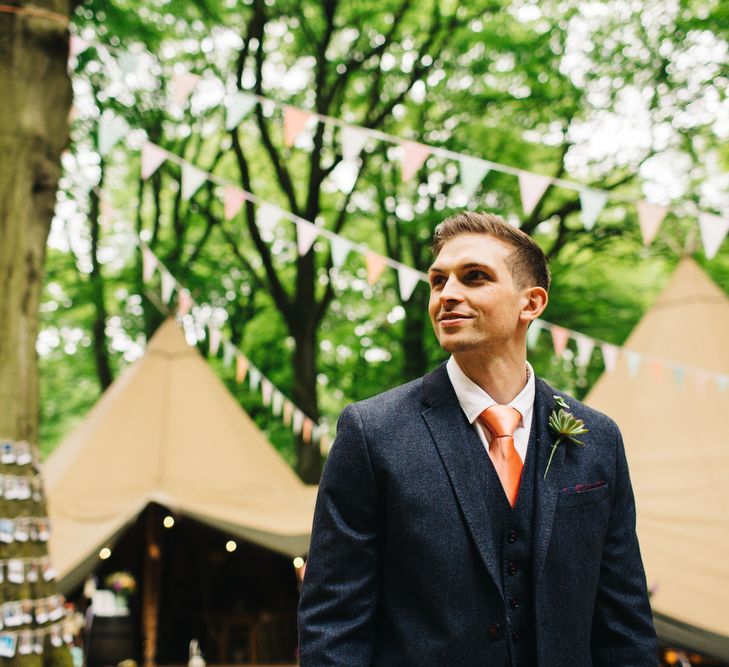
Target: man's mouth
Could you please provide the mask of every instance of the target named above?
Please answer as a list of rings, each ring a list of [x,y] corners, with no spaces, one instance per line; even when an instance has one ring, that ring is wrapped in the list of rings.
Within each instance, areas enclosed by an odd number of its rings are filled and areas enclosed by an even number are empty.
[[[462,313],[454,312],[449,313],[445,313],[440,316],[438,320],[442,327],[448,327],[455,326],[464,322],[472,317],[468,315]]]

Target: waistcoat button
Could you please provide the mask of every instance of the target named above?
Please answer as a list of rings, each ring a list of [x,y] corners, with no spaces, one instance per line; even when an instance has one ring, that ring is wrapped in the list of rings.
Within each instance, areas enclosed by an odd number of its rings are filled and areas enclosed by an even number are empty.
[[[518,532],[513,529],[508,532],[507,537],[507,541],[510,543],[515,543],[518,537]]]
[[[488,629],[488,633],[491,638],[496,639],[500,638],[502,630],[500,625],[497,623],[495,623],[490,625]]]
[[[519,571],[519,567],[516,563],[512,562],[510,562],[507,569],[509,574],[510,575],[514,575]]]
[[[517,597],[512,596],[509,600],[509,604],[512,609],[517,609],[519,606],[519,601]]]

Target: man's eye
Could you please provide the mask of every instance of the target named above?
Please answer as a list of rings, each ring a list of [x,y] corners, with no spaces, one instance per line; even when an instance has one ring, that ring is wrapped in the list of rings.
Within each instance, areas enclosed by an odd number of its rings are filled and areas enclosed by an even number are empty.
[[[466,276],[466,280],[476,280],[474,281],[483,280],[488,280],[489,276],[482,271],[470,271]]]
[[[431,285],[431,289],[441,285],[444,281],[443,277],[441,276],[433,276],[430,281]]]

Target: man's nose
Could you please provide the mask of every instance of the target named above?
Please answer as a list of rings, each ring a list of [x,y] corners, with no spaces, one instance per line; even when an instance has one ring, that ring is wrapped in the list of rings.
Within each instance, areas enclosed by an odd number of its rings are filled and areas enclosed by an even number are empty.
[[[449,276],[440,293],[440,299],[441,303],[452,301],[461,301],[463,299],[458,279],[454,276]]]

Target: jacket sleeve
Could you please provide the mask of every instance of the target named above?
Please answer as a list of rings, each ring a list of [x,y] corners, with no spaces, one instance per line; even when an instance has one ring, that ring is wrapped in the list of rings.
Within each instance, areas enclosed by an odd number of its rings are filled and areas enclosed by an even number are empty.
[[[342,413],[338,422],[337,435],[325,465],[317,497],[310,548],[299,606],[300,663],[302,667],[323,667],[329,665],[352,667],[371,665],[375,630],[375,616],[379,587],[380,513],[376,482],[365,437],[362,419],[356,406],[350,404]]]
[[[622,437],[617,427],[613,424],[617,449],[614,493],[602,560],[592,628],[592,658],[595,666],[631,665],[631,667],[655,667],[658,663],[658,651],[656,635],[647,591],[645,575],[635,528],[636,522],[635,502],[629,475]]]

